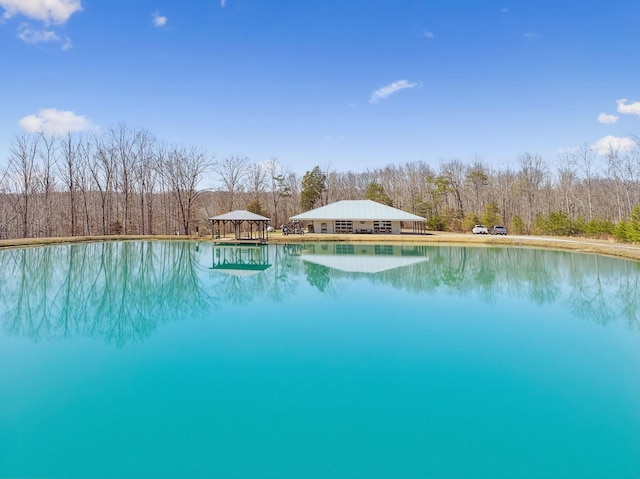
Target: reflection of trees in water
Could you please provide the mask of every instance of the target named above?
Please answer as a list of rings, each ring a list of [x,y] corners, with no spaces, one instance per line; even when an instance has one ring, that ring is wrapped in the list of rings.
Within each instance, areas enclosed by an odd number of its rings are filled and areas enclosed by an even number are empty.
[[[124,242],[80,244],[0,251],[0,315],[4,329],[11,334],[25,335],[35,340],[81,334],[118,345],[147,338],[162,322],[209,316],[211,311],[224,302],[243,305],[257,298],[266,298],[275,303],[284,302],[295,294],[302,278],[325,295],[335,293],[341,284],[357,278],[426,296],[440,294],[472,298],[492,304],[498,296],[525,297],[538,304],[563,303],[574,315],[604,324],[617,318],[625,319],[630,328],[640,329],[640,264],[601,256],[520,248],[424,246],[415,246],[401,250],[400,256],[424,257],[428,260],[375,273],[346,272],[301,260],[305,245],[290,247],[271,245],[265,250],[271,267],[251,276],[232,276],[214,273],[198,264],[195,244],[188,242]],[[203,274],[207,280],[207,288],[202,284]],[[316,252],[328,254],[316,245]]]
[[[2,299],[6,306],[3,320],[7,331],[36,339],[77,334],[103,338],[106,342],[121,345],[146,338],[160,323],[171,320],[203,316],[215,303],[214,298],[205,294],[199,283],[193,243],[124,242],[120,243],[96,243],[4,251],[0,256],[0,280],[3,284]]]
[[[567,296],[567,305],[578,317],[597,318],[598,322],[604,324],[619,318],[625,320],[631,329],[638,329],[640,325],[640,295],[638,290],[640,286],[640,264],[627,261],[622,262],[605,257],[581,255],[575,255],[570,264],[572,268],[569,275],[570,283],[570,292]]]
[[[316,287],[319,291],[324,292],[331,285],[331,278],[330,271],[328,267],[308,262],[304,262],[304,270],[308,283],[312,286]]]
[[[260,257],[258,262],[266,261],[269,265],[265,270],[255,274],[247,274],[239,264],[238,268],[230,267],[225,270],[219,268],[211,275],[215,290],[229,302],[235,305],[243,305],[260,298],[267,297],[272,301],[277,303],[285,301],[295,293],[302,267],[296,253],[298,252],[297,248],[288,248],[289,245],[266,245],[259,251],[254,247],[239,246],[235,247],[225,247],[231,250],[226,256],[232,256],[238,252],[237,256],[241,256],[246,260],[251,254],[250,248],[255,250]],[[214,250],[214,258],[216,254]]]
[[[604,324],[614,319],[613,310],[609,308],[603,295],[605,290],[603,286],[600,271],[598,257],[594,256],[588,259],[592,262],[589,275],[585,275],[583,269],[582,264],[576,265],[575,262],[581,258],[576,257],[571,259],[569,263],[570,267],[567,274],[571,285],[566,301],[566,303],[572,312],[578,316],[587,318],[594,317],[598,317],[600,323]]]
[[[621,313],[621,317],[625,319],[631,329],[640,330],[640,273],[639,275],[640,265],[636,263],[627,263],[623,264],[626,274],[620,274],[617,278],[619,282],[619,292],[622,304]]]
[[[604,324],[618,317],[624,318],[630,328],[640,329],[640,264],[618,259],[592,255],[524,248],[422,246],[419,252],[421,256],[429,257],[428,261],[375,273],[354,273],[326,267],[322,272],[328,276],[317,283],[316,288],[340,279],[357,278],[366,278],[373,283],[390,285],[395,288],[421,294],[442,294],[466,297],[472,296],[483,302],[491,304],[496,301],[497,296],[524,297],[537,304],[552,304],[559,301],[568,305],[571,312],[577,316]]]
[[[263,278],[265,283],[265,291],[273,301],[279,303],[285,301],[293,295],[297,289],[298,278],[301,273],[303,266],[299,257],[301,245],[275,245],[269,247],[269,254],[272,259],[273,269],[270,276]]]

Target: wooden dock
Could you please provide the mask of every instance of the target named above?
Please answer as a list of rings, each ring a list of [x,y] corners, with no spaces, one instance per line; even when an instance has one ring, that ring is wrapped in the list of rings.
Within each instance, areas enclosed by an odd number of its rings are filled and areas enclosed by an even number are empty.
[[[213,244],[217,245],[232,246],[255,246],[264,245],[268,244],[268,239],[262,238],[226,238],[216,238],[212,240]]]

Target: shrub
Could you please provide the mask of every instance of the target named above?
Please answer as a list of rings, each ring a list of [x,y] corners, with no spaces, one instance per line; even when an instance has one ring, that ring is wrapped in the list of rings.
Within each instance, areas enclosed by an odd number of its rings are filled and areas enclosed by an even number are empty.
[[[477,215],[473,214],[468,214],[463,218],[462,223],[462,230],[465,232],[470,232],[475,225],[480,223],[480,221]]]
[[[428,229],[432,231],[447,231],[448,224],[448,220],[446,217],[439,215],[433,215],[428,218],[426,225]]]
[[[515,234],[520,234],[518,235],[527,234],[527,230],[522,219],[518,216],[514,216],[512,219],[512,229]]]

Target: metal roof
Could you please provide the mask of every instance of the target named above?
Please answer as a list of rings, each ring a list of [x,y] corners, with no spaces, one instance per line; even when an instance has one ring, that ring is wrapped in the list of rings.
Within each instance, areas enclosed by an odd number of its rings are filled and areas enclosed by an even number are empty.
[[[331,204],[314,209],[304,213],[293,216],[289,219],[296,220],[380,220],[403,221],[424,221],[425,218],[388,206],[369,200],[342,200]]]
[[[234,210],[234,211],[216,216],[208,218],[211,221],[217,220],[224,221],[269,221],[270,219],[266,217],[252,213],[248,211],[244,210]]]

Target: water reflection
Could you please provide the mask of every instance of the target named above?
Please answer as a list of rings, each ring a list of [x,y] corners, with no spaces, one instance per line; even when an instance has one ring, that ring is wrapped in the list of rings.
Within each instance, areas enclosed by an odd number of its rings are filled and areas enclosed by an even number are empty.
[[[604,324],[616,320],[625,321],[632,330],[640,327],[640,264],[619,259],[572,253],[519,248],[376,245],[322,243],[252,247],[226,247],[196,244],[191,242],[124,242],[120,243],[98,243],[0,251],[0,316],[4,332],[40,340],[79,334],[120,346],[145,339],[162,323],[190,318],[213,319],[222,305],[244,306],[258,300],[278,304],[298,293],[304,285],[324,294],[337,294],[347,282],[364,281],[422,296],[446,295],[456,297],[470,297],[489,304],[499,302],[501,297],[523,297],[536,304],[552,304],[567,309],[580,318]]]
[[[100,338],[117,345],[146,338],[161,322],[183,318],[185,310],[194,317],[205,311],[218,300],[201,290],[194,259],[195,248],[187,243],[177,243],[168,248],[153,242],[125,242],[84,244],[1,251],[0,256],[0,312],[5,331],[11,334],[25,335],[35,340],[77,334]]]

